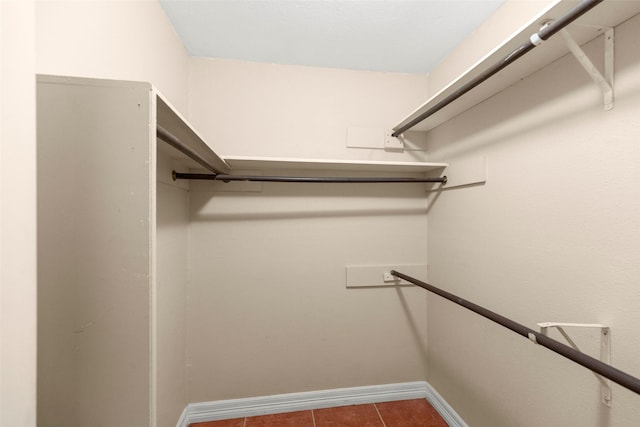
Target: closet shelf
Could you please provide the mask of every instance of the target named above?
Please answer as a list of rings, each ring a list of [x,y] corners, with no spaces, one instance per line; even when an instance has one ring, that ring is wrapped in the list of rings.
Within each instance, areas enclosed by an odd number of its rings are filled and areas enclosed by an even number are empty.
[[[219,156],[210,148],[182,115],[156,90],[152,89],[156,95],[157,113],[158,139],[166,143],[158,143],[158,148],[176,159],[180,159],[185,167],[192,169],[200,169],[204,167],[216,173],[228,174],[238,170],[303,170],[326,171],[355,171],[370,172],[425,173],[432,171],[440,171],[447,167],[447,163],[420,162],[410,161],[377,161],[287,158],[242,156]],[[206,163],[214,167],[207,168]],[[173,145],[171,139],[177,140]],[[201,161],[195,160],[200,157]]]
[[[100,92],[103,88],[112,91],[138,91],[149,96],[148,100],[151,117],[155,117],[155,134],[158,150],[179,161],[183,169],[206,169],[216,174],[228,174],[240,170],[304,170],[327,171],[349,171],[407,173],[426,173],[432,171],[441,171],[449,165],[445,163],[438,163],[403,161],[375,161],[310,159],[263,157],[228,156],[222,157],[216,154],[198,133],[170,102],[149,83],[61,76],[39,75],[38,80],[39,85],[56,85],[67,88],[77,87],[84,91]],[[120,104],[108,99],[104,108],[120,108]],[[123,101],[117,98],[118,102],[135,102],[138,108],[142,108],[142,102],[137,98]]]
[[[182,160],[188,167],[195,168],[200,168],[205,167],[219,173],[226,173],[230,172],[230,166],[211,149],[189,123],[157,90],[153,89],[156,96],[158,139],[165,142],[157,144],[159,149],[167,153],[172,157]],[[199,163],[194,157],[202,160]],[[178,150],[177,146],[181,146]]]
[[[427,131],[444,123],[537,71],[568,53],[569,49],[560,36],[554,36],[541,45],[467,93],[457,100],[446,106],[411,128],[412,130]],[[549,6],[447,86],[428,100],[394,127],[394,131],[401,128],[480,75],[493,64],[502,59],[540,30],[544,23],[558,19],[578,4],[577,1],[558,0]],[[617,1],[603,1],[591,11],[578,19],[567,27],[577,43],[581,45],[603,34],[606,28],[612,28],[640,12],[640,2],[636,1],[621,2]]]
[[[224,161],[234,170],[313,170],[336,171],[356,171],[381,172],[424,173],[437,170],[441,170],[447,167],[448,163],[416,162],[382,161],[340,160],[288,158],[262,157],[230,156],[223,156]]]
[[[210,164],[209,168],[221,173],[230,173],[230,168],[205,142],[189,123],[167,99],[153,86],[149,83],[143,82],[50,75],[38,74],[37,79],[38,84],[43,87],[48,86],[64,88],[70,92],[72,88],[76,88],[72,93],[79,99],[87,93],[117,92],[121,90],[130,92],[137,91],[150,95],[148,102],[152,111],[151,116],[155,118],[156,134],[165,134],[164,138],[160,137],[157,146],[159,150],[168,154],[173,158],[178,159],[188,168],[200,168],[205,167],[186,154],[186,151],[201,159],[201,163]],[[105,97],[104,104],[100,107],[109,108],[122,108],[117,102],[135,102],[139,108],[145,108],[141,99],[134,98],[122,101],[113,94],[113,99]],[[176,145],[182,145],[181,149],[176,149]],[[173,140],[174,146],[167,140]]]

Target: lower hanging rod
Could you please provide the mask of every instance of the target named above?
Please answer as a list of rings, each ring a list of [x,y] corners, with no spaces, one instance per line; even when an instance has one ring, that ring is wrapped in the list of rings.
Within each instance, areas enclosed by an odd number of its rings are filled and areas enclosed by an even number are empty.
[[[396,277],[402,279],[470,310],[526,338],[555,352],[628,389],[640,395],[640,380],[614,367],[559,342],[549,337],[483,307],[463,299],[455,295],[424,282],[396,271],[392,270],[391,274]]]
[[[208,180],[221,181],[227,183],[233,181],[272,182],[297,183],[438,183],[447,184],[447,176],[437,177],[414,178],[408,177],[375,178],[365,177],[300,177],[278,176],[229,175],[227,174],[212,174],[182,173],[174,171],[172,173],[173,180],[181,179],[196,180]]]

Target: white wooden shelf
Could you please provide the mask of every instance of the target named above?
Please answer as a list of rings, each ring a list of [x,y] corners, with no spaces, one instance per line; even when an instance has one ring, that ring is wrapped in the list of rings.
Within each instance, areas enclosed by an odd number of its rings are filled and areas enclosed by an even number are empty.
[[[469,109],[570,52],[560,35],[556,35],[477,87],[415,126],[411,130],[426,131],[436,127]],[[578,4],[578,1],[559,0],[544,10],[492,51],[396,125],[394,129],[399,128],[432,107],[441,100],[453,93],[525,42],[534,34],[538,32],[543,24],[550,20],[556,20]],[[567,27],[575,40],[581,45],[601,35],[604,27],[614,27],[640,12],[640,1],[605,1]]]
[[[56,76],[48,76],[40,75],[38,78],[39,84],[63,85],[69,87],[104,88],[108,90],[123,89],[135,89],[149,95],[150,113],[155,119],[155,124],[166,131],[188,151],[192,152],[212,166],[219,173],[232,173],[238,170],[304,170],[327,171],[350,171],[400,173],[425,173],[446,168],[448,163],[440,163],[405,161],[380,161],[290,158],[235,156],[222,157],[216,154],[184,117],[150,83]],[[204,167],[184,152],[177,149],[161,137],[157,137],[157,149],[172,158],[179,160],[182,168],[190,169],[200,169]]]
[[[168,131],[191,150],[197,153],[215,167],[219,173],[232,173],[239,170],[258,170],[262,171],[277,170],[348,171],[398,173],[425,173],[446,168],[448,164],[442,163],[407,161],[377,161],[291,158],[240,156],[218,156],[204,141],[188,122],[163,96],[154,89],[157,107],[157,123]],[[181,161],[182,166],[192,169],[202,169],[203,166],[167,143],[159,142],[158,149]]]
[[[156,97],[157,115],[157,125],[162,127],[168,131],[187,147],[198,154],[209,163],[215,167],[218,172],[223,173],[228,173],[230,168],[204,141],[198,133],[190,124],[166,98],[161,95],[154,87],[153,91]],[[193,168],[199,168],[203,167],[185,154],[177,150],[167,143],[158,143],[158,149],[169,154],[173,158],[181,159],[186,166]],[[163,141],[160,137],[158,141]]]
[[[449,165],[445,163],[417,162],[377,161],[345,160],[311,159],[287,158],[261,157],[229,156],[223,156],[224,161],[234,170],[314,170],[337,171],[393,172],[422,173],[445,168]]]

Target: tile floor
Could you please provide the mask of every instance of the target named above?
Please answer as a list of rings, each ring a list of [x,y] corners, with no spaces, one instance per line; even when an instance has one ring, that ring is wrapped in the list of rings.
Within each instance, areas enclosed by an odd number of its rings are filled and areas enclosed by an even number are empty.
[[[190,424],[190,427],[448,427],[446,423],[426,399],[409,400],[358,405],[312,410],[225,420]]]

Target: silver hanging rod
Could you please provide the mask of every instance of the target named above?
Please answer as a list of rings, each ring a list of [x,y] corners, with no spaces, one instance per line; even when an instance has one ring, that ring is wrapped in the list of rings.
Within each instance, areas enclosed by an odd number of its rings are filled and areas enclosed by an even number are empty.
[[[390,274],[413,284],[442,297],[482,316],[530,340],[535,343],[543,346],[588,369],[640,395],[640,380],[616,368],[586,354],[576,350],[534,330],[476,304],[465,300],[455,295],[412,277],[393,270]]]
[[[604,0],[584,0],[563,16],[544,27],[539,31],[531,36],[529,40],[518,47],[486,70],[440,101],[433,106],[402,126],[393,129],[392,137],[397,137],[409,129],[426,119],[485,81],[545,41],[575,20]]]
[[[447,180],[447,176],[437,177],[415,178],[408,177],[374,178],[365,177],[361,178],[357,177],[301,177],[279,176],[260,176],[244,175],[210,174],[183,173],[173,171],[172,176],[174,180],[180,179],[197,180],[210,180],[226,182],[237,181],[270,182],[297,183],[439,183],[446,184]]]

